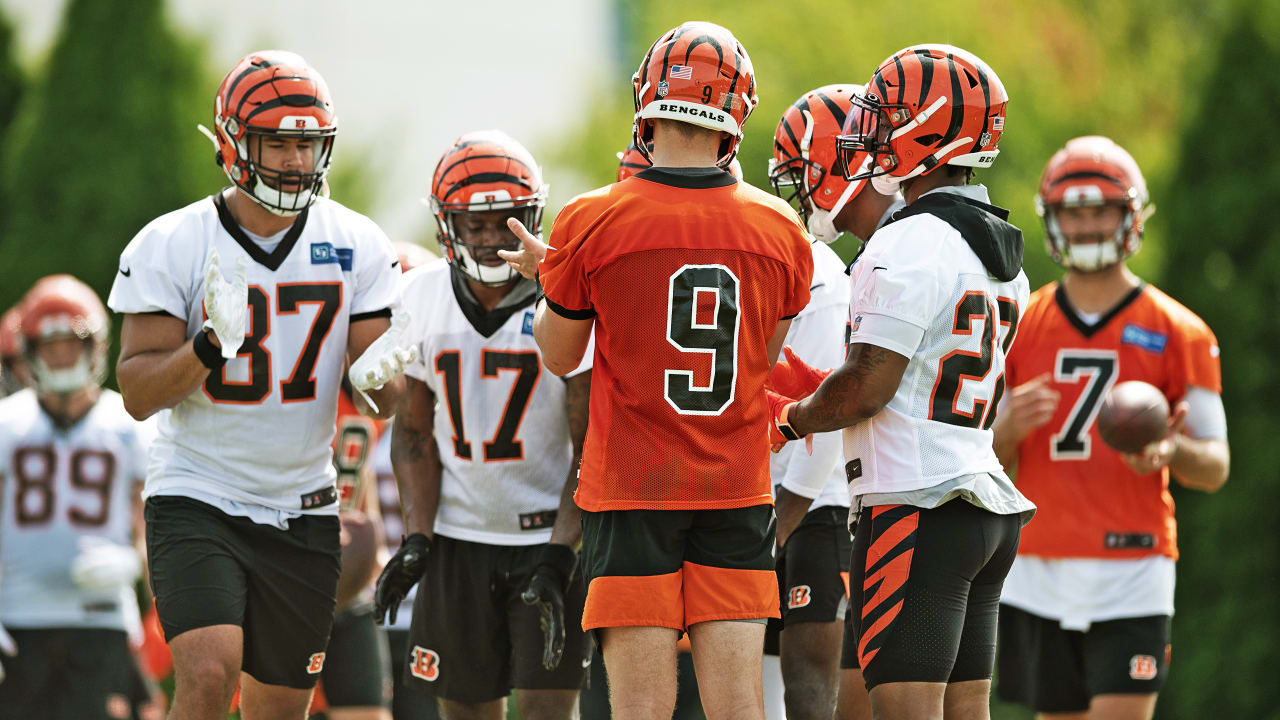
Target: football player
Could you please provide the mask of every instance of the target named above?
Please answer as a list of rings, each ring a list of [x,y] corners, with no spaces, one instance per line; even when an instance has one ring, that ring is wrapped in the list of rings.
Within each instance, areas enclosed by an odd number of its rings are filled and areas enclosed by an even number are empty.
[[[780,548],[777,563],[782,619],[770,621],[765,643],[765,662],[766,707],[771,717],[830,719],[837,700],[844,624],[848,601],[847,584],[851,539],[847,526],[849,504],[840,437],[836,432],[815,435],[812,454],[793,444],[771,458]],[[774,152],[769,164],[769,180],[776,194],[795,205],[810,229],[814,269],[810,304],[793,320],[785,342],[790,351],[823,367],[835,367],[843,360],[843,336],[848,317],[849,287],[844,264],[829,246],[845,230],[865,241],[902,203],[898,194],[881,195],[864,180],[848,181],[837,161],[836,141],[852,108],[852,98],[864,90],[858,85],[827,85],[804,94],[784,112],[774,136]],[[854,676],[848,686],[856,692],[861,678],[855,662],[846,672]],[[780,679],[785,690],[785,714],[781,707],[783,695],[770,689]],[[865,689],[860,689],[865,707]]]
[[[0,477],[4,491],[0,506],[0,622],[11,632],[19,654],[3,659],[7,676],[0,684],[0,718],[130,718],[135,711],[137,667],[128,640],[141,632],[135,584],[142,570],[142,559],[134,544],[142,515],[137,492],[145,474],[148,428],[127,415],[119,394],[101,387],[105,372],[109,325],[103,303],[89,287],[67,274],[43,277],[25,296],[18,310],[24,350],[32,375],[32,387],[0,401]]]
[[[0,399],[30,385],[25,362],[21,348],[20,320],[17,305],[0,315]]]
[[[421,360],[407,367],[409,391],[394,424],[391,449],[407,536],[377,581],[377,614],[396,616],[403,596],[421,579],[414,605],[405,682],[439,700],[443,718],[505,718],[507,695],[515,688],[522,718],[573,718],[590,656],[590,642],[579,625],[586,587],[575,569],[580,522],[570,500],[586,427],[590,363],[552,373],[542,361],[533,337],[533,307],[537,285],[509,269],[496,250],[520,246],[506,222],[513,217],[537,231],[549,190],[531,154],[508,134],[493,129],[460,136],[436,165],[429,199],[444,256],[405,277],[404,305],[416,314],[404,338],[417,346]]]
[[[173,712],[180,717],[223,718],[242,669],[241,702],[247,713],[273,717],[303,714],[325,659],[339,574],[338,497],[331,449],[340,381],[347,357],[355,357],[347,377],[376,414],[390,414],[404,388],[399,372],[413,354],[398,342],[407,317],[390,312],[398,300],[399,276],[391,243],[373,222],[320,195],[338,125],[325,80],[297,54],[273,50],[248,54],[226,75],[215,96],[216,159],[233,187],[155,219],[123,251],[109,306],[124,315],[117,375],[129,413],[140,418],[159,413],[159,434],[145,489],[148,550],[158,615],[173,652],[176,680]]]
[[[1213,493],[1227,481],[1229,458],[1217,342],[1209,327],[1191,311],[1133,274],[1125,263],[1140,247],[1145,222],[1153,210],[1141,171],[1129,153],[1106,137],[1091,136],[1072,139],[1048,161],[1036,200],[1044,222],[1048,254],[1066,270],[1063,278],[1036,291],[1029,300],[1005,374],[1011,391],[995,427],[995,447],[1006,467],[1017,467],[1018,487],[1040,508],[1035,523],[1028,526],[1005,586],[1000,615],[1000,696],[1034,708],[1044,718],[1143,720],[1153,716],[1157,693],[1167,677],[1177,543],[1170,478],[1189,489]],[[1137,455],[1122,454],[1101,443],[1095,422],[1103,398],[1115,382],[1142,380],[1159,388],[1174,408],[1165,437]]]
[[[768,410],[762,388],[791,321],[808,303],[813,267],[807,234],[786,202],[738,180],[724,169],[736,155],[744,124],[757,102],[753,67],[743,47],[727,29],[707,22],[687,22],[663,34],[647,52],[633,80],[635,114],[634,144],[654,165],[619,183],[575,198],[558,214],[549,249],[530,233],[522,231],[523,251],[504,255],[528,277],[538,274],[547,300],[538,307],[534,330],[548,368],[563,373],[580,363],[595,329],[597,379],[576,501],[583,512],[584,569],[590,583],[583,627],[599,631],[616,718],[670,717],[676,694],[676,646],[681,633],[688,631],[707,717],[762,718],[761,650],[767,617],[779,617],[773,554],[775,542],[766,435],[762,426]]]
[[[845,362],[826,378],[794,357],[774,372],[790,383],[773,383],[801,401],[771,394],[776,443],[843,428],[847,475],[856,525],[850,568],[851,608],[858,659],[876,717],[918,718],[987,717],[1000,587],[1016,552],[1020,526],[1035,509],[1013,486],[992,449],[990,428],[1003,387],[1004,360],[1029,292],[1021,267],[1022,233],[1006,221],[1009,212],[991,204],[985,186],[968,184],[973,168],[991,165],[1004,129],[1007,94],[995,73],[976,56],[952,46],[922,45],[903,49],[882,63],[855,102],[838,142],[853,179],[868,178],[881,193],[901,188],[907,205],[874,235],[851,270],[850,344]],[[869,153],[870,159],[860,165],[856,153]]]

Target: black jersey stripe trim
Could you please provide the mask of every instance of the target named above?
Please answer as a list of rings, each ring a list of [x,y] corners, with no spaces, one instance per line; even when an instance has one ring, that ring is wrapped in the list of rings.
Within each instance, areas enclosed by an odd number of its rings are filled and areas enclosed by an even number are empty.
[[[556,303],[549,298],[544,297],[547,306],[558,315],[569,319],[578,320],[585,320],[594,318],[597,315],[594,309],[589,308],[581,310],[575,310],[567,308]]]
[[[369,319],[380,318],[386,318],[390,319],[392,316],[392,312],[390,308],[384,308],[380,310],[351,314],[349,318],[349,322],[356,322]]]
[[[299,239],[305,227],[309,213],[309,207],[299,213],[282,240],[272,252],[268,253],[250,239],[232,215],[226,205],[225,196],[220,192],[212,196],[220,223],[226,231],[254,261],[274,272],[279,269]]]
[[[708,189],[726,187],[734,185],[737,181],[731,174],[721,168],[674,168],[650,167],[636,174],[635,177],[673,187],[685,189]]]
[[[1055,289],[1054,298],[1057,305],[1070,324],[1081,333],[1084,337],[1089,338],[1101,330],[1112,320],[1141,296],[1146,287],[1145,282],[1135,288],[1114,307],[1102,316],[1092,325],[1085,323],[1071,305],[1061,284]]]

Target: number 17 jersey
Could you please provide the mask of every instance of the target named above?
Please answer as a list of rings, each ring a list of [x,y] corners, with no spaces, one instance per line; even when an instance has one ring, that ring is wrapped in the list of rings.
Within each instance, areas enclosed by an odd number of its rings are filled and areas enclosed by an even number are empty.
[[[575,502],[585,510],[736,508],[771,503],[768,439],[769,414],[763,387],[771,365],[765,349],[780,320],[796,316],[807,304],[814,263],[805,230],[788,204],[715,168],[649,168],[624,181],[576,198],[556,218],[541,276],[550,310],[570,319],[595,319],[596,348],[588,430]]]

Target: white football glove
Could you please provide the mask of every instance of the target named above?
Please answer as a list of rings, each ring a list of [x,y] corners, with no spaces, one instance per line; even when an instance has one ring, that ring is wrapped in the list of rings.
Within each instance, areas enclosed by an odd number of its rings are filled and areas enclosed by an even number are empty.
[[[221,275],[219,254],[216,248],[212,248],[207,257],[205,271],[205,291],[204,304],[207,317],[202,329],[212,329],[219,340],[222,357],[229,360],[235,358],[245,336],[248,305],[248,297],[246,276],[249,259],[243,255],[238,258],[235,274],[231,282],[226,281]]]
[[[109,590],[128,586],[135,582],[140,576],[142,568],[141,560],[136,549],[128,545],[120,545],[96,536],[84,536],[79,539],[80,554],[72,561],[70,572],[73,582],[80,588],[88,590]]]
[[[0,655],[12,657],[17,655],[17,647],[11,636],[7,632],[1,624],[0,626]],[[0,682],[3,682],[5,675],[2,663],[0,666]]]
[[[377,390],[403,371],[404,366],[417,360],[416,346],[402,344],[402,336],[410,321],[408,311],[400,311],[392,315],[390,327],[381,335],[352,363],[348,372],[348,378],[353,388],[358,391],[374,412],[379,412],[378,407],[365,392],[368,390]]]

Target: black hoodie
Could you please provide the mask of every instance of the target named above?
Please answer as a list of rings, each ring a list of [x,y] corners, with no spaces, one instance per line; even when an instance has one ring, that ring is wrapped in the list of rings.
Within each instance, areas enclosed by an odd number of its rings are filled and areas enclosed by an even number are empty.
[[[919,214],[930,214],[944,221],[958,231],[992,276],[1003,283],[1015,279],[1021,270],[1024,243],[1021,231],[1015,226],[1007,222],[1008,210],[951,192],[930,192],[894,213],[889,223]]]

